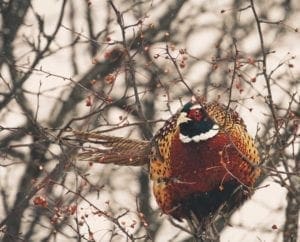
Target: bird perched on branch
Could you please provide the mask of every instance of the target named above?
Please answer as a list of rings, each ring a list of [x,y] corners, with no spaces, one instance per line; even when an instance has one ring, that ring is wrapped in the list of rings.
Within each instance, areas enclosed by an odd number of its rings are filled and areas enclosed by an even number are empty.
[[[166,121],[164,125],[155,135],[151,141],[146,141],[103,135],[101,133],[75,132],[76,138],[84,142],[89,142],[99,144],[98,148],[85,146],[79,154],[80,158],[102,163],[113,163],[117,165],[126,165],[130,166],[149,165],[150,178],[153,182],[153,193],[162,212],[179,220],[186,219],[191,221],[197,221],[196,226],[204,227],[205,223],[221,209],[225,207],[228,212],[238,206],[251,194],[254,184],[260,173],[259,165],[260,161],[259,155],[253,140],[247,132],[245,124],[236,112],[216,102],[207,103],[193,99],[188,103],[176,114]]]

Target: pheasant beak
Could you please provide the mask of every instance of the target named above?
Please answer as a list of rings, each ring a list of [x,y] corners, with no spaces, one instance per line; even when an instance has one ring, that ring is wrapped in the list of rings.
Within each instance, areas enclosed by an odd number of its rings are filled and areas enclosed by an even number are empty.
[[[191,118],[187,117],[187,113],[185,112],[181,112],[177,120],[177,126],[178,126],[183,123],[185,123],[192,120]]]

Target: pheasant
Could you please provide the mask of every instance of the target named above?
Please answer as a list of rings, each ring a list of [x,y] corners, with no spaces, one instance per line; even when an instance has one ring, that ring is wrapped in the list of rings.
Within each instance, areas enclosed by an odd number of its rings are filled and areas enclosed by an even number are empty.
[[[253,140],[247,132],[244,122],[235,111],[215,102],[207,103],[193,99],[169,119],[150,141],[145,141],[104,135],[96,132],[74,132],[78,140],[97,144],[98,147],[85,146],[78,156],[82,159],[103,163],[113,163],[119,165],[131,165],[136,166],[148,164],[149,168],[150,178],[153,182],[153,193],[162,212],[173,217],[178,220],[191,220],[196,219],[198,226],[201,226],[221,209],[225,207],[228,212],[237,207],[251,194],[255,183],[260,174],[260,160],[258,152]]]

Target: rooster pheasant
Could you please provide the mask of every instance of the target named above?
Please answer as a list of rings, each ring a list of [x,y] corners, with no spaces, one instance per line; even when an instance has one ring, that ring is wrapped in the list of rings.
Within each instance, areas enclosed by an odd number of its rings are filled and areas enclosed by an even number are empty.
[[[90,142],[100,144],[97,148],[87,146],[80,152],[80,158],[102,163],[113,163],[119,165],[149,165],[150,178],[153,182],[153,193],[162,212],[179,220],[196,218],[200,224],[208,218],[215,214],[231,200],[231,205],[226,206],[228,211],[239,205],[251,192],[254,184],[260,173],[259,165],[260,161],[259,155],[253,140],[247,132],[245,124],[236,112],[216,102],[206,103],[199,101],[193,100],[188,103],[176,114],[166,121],[164,125],[155,135],[151,141],[144,141],[103,135],[98,133],[75,132],[75,136],[84,142]]]

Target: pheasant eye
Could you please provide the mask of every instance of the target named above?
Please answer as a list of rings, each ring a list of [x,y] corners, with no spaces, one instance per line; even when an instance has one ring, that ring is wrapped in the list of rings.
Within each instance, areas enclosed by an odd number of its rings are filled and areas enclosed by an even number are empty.
[[[200,109],[191,109],[188,114],[188,117],[192,119],[193,120],[198,121],[202,120],[203,117],[202,113]]]

